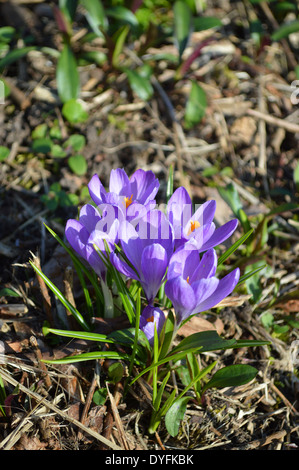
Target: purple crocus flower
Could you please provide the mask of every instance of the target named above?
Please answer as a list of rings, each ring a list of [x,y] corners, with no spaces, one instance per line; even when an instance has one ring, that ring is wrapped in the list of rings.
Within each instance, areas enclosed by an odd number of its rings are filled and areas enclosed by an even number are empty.
[[[65,230],[66,238],[74,250],[91,265],[94,270],[101,278],[105,279],[106,267],[94,247],[95,244],[101,252],[106,253],[104,240],[105,239],[111,251],[114,250],[114,245],[117,241],[117,235],[119,223],[118,219],[113,219],[110,223],[103,219],[95,207],[89,204],[85,204],[80,211],[79,220],[73,219],[68,219]]]
[[[116,217],[121,217],[130,220],[143,216],[149,209],[155,207],[155,197],[159,188],[159,182],[152,171],[147,171],[140,169],[136,170],[130,178],[123,169],[116,169],[111,171],[109,185],[109,190],[107,193],[97,174],[94,175],[88,185],[90,196],[97,206],[101,206],[107,204],[113,205],[117,210]]]
[[[175,247],[179,248],[188,243],[191,249],[197,249],[203,252],[220,244],[232,235],[238,224],[238,219],[233,219],[217,229],[213,221],[216,208],[216,201],[210,200],[204,203],[193,213],[191,198],[184,187],[180,187],[174,192],[167,205],[167,212],[168,218],[173,227],[175,236]]]
[[[119,238],[122,249],[128,262],[124,260],[115,253],[111,254],[110,259],[115,268],[123,274],[128,277],[139,281],[143,289],[149,304],[152,304],[164,278],[168,265],[170,259],[174,249],[173,235],[172,228],[167,219],[164,213],[158,210],[154,210],[149,212],[141,219],[136,227],[127,221],[123,221],[120,225],[119,232]]]
[[[140,317],[139,328],[145,333],[150,345],[153,346],[154,342],[154,330],[156,325],[157,333],[159,337],[165,321],[165,315],[163,311],[159,308],[149,305],[144,308]]]
[[[240,274],[239,267],[220,280],[215,277],[217,266],[217,256],[214,249],[210,249],[200,258],[197,250],[181,249],[176,251],[171,258],[167,275],[167,281],[165,284],[165,294],[172,302],[175,311],[177,326],[191,315],[205,311],[215,306],[233,291],[239,280]]]

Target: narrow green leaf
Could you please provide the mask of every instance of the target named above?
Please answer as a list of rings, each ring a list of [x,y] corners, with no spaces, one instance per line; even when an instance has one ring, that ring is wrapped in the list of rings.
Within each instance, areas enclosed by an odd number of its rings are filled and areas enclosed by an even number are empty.
[[[44,281],[54,294],[61,302],[66,308],[66,309],[70,311],[81,326],[86,330],[90,330],[90,328],[80,313],[63,295],[60,291],[47,277],[32,261],[29,261],[34,270],[38,273]]]
[[[208,383],[203,387],[203,392],[210,388],[219,388],[235,386],[239,386],[247,383],[254,379],[258,372],[258,370],[253,367],[249,365],[243,364],[235,364],[220,369],[216,372]]]
[[[61,239],[55,232],[55,231],[45,224],[44,224],[47,229],[56,240],[66,251],[70,256],[72,260],[77,271],[78,273],[78,268],[83,271],[93,286],[97,297],[101,302],[103,305],[103,295],[97,280],[90,270],[86,267],[76,255]]]
[[[253,229],[251,229],[245,234],[230,247],[224,254],[219,257],[218,261],[218,265],[219,265],[223,264],[225,260],[235,252],[238,248],[238,247],[242,245],[252,233],[253,231]]]
[[[190,129],[201,121],[205,114],[207,105],[207,100],[206,95],[202,87],[196,82],[192,81],[191,89],[188,100],[186,106],[184,119],[186,128]]]
[[[299,20],[295,20],[287,24],[285,24],[281,26],[272,34],[271,39],[274,41],[278,41],[289,36],[290,34],[295,33],[299,31]]]
[[[113,39],[115,42],[115,44],[112,56],[112,64],[116,69],[119,65],[119,58],[124,46],[125,41],[130,29],[128,25],[121,27],[113,37]]]
[[[79,95],[80,87],[80,82],[76,59],[70,46],[68,43],[65,43],[60,55],[57,65],[56,74],[57,88],[59,96],[62,102],[65,103],[70,100],[77,99]]]
[[[189,7],[184,0],[176,0],[174,4],[173,10],[174,14],[174,38],[179,54],[180,59],[188,43],[190,35],[192,32],[192,16],[191,11]]]
[[[39,49],[35,46],[27,46],[22,48],[16,49],[14,49],[7,53],[0,61],[0,71],[1,71],[7,66],[17,61],[28,54],[28,52],[32,51],[33,50],[37,50]]]
[[[95,352],[84,353],[74,356],[68,356],[64,358],[60,359],[47,360],[43,360],[43,362],[53,364],[57,364],[74,363],[86,361],[90,360],[105,359],[124,360],[128,360],[129,356],[125,354],[120,353],[113,351],[93,351]]]
[[[80,0],[81,5],[83,6],[86,12],[85,15],[88,22],[94,33],[100,37],[104,37],[103,36],[102,30],[106,30],[108,25],[107,17],[106,16],[105,9],[101,1],[102,0]]]
[[[205,16],[207,17],[195,17],[193,18],[194,30],[196,31],[200,31],[207,30],[213,28],[218,28],[222,26],[222,22],[219,18],[210,16]]]
[[[169,170],[168,178],[167,183],[166,196],[166,198],[167,204],[173,193],[174,184],[173,183],[173,177],[174,179],[173,170],[173,165],[170,165]]]
[[[118,24],[125,23],[126,23],[132,27],[138,27],[138,22],[137,18],[133,12],[127,8],[120,5],[116,5],[112,7],[114,8],[107,8],[105,9],[106,13],[107,16],[117,20]]]
[[[100,342],[115,343],[115,340],[111,339],[107,335],[95,333],[87,331],[73,331],[57,329],[52,328],[45,326],[43,328],[43,333],[45,336],[50,333],[60,336],[86,340]]]

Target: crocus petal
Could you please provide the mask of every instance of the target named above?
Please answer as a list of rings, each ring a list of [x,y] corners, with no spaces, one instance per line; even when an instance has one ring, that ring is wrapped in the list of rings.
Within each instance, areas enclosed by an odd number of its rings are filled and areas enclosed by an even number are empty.
[[[88,244],[89,234],[87,230],[79,221],[72,219],[67,221],[65,232],[68,241],[74,250],[84,259],[88,262],[98,275],[102,277],[105,275],[106,269],[98,254],[92,246]]]
[[[200,206],[190,218],[184,226],[183,233],[186,238],[194,236],[196,234],[200,227],[206,226],[210,224],[213,220],[216,208],[216,201],[210,200],[200,205]],[[193,226],[193,232],[192,229],[192,224]]]
[[[99,213],[95,207],[90,204],[86,204],[81,208],[80,213],[79,220],[82,224],[88,231],[90,233],[94,230],[98,222],[100,222],[101,218],[100,214]]]
[[[176,245],[180,243],[183,233],[183,229],[187,222],[190,218],[192,214],[192,202],[190,197],[187,191],[184,187],[180,187],[175,190],[173,194],[169,200],[167,206],[167,215],[169,221],[172,225],[176,242]]]
[[[159,337],[165,321],[165,316],[164,312],[160,309],[149,305],[144,308],[140,317],[140,321],[139,325],[140,329],[144,332],[151,346],[153,346],[154,342],[154,333],[155,325]]]
[[[170,259],[169,266],[167,274],[167,278],[170,279],[179,275],[186,279],[187,277],[192,275],[199,265],[200,261],[198,250],[192,250],[181,248],[176,250]]]
[[[192,314],[198,313],[203,310],[201,310],[201,304],[207,299],[212,296],[216,294],[218,286],[220,281],[215,277],[207,279],[203,278],[193,283],[192,287],[196,301],[196,305],[193,310]]]
[[[236,286],[239,280],[240,272],[239,268],[237,268],[220,280],[217,289],[205,300],[198,305],[197,313],[202,312],[214,307],[232,292]]]
[[[152,171],[146,171],[141,169],[137,169],[133,174],[130,179],[130,185],[133,196],[135,200],[142,204],[147,204],[149,201],[154,199],[158,191],[159,187],[159,182]]]
[[[132,196],[128,194],[130,187],[129,177],[127,176],[126,172],[122,169],[112,169],[110,174],[109,189],[110,192],[129,197]]]
[[[165,284],[165,293],[167,297],[171,300],[176,316],[177,324],[181,323],[182,320],[190,315],[193,311],[196,305],[196,301],[192,287],[181,276],[179,276],[168,280]]]
[[[215,249],[211,249],[204,253],[200,262],[190,274],[190,283],[192,284],[193,280],[204,278],[206,279],[210,278],[214,276],[216,272],[218,261],[217,255]]]
[[[66,224],[65,233],[67,239],[69,243],[75,251],[79,254],[84,257],[85,247],[89,237],[89,233],[87,229],[83,225],[83,224],[78,221],[74,219],[69,219]]]
[[[238,223],[238,219],[234,219],[216,229],[212,236],[202,245],[201,250],[205,251],[210,248],[214,247],[221,244],[222,243],[233,234],[237,227]]]
[[[119,258],[116,254],[117,253],[112,252],[110,255],[110,260],[113,266],[121,273],[125,276],[132,279],[138,280],[140,281],[139,277],[133,269],[123,260]]]
[[[166,250],[159,244],[153,244],[148,246],[143,250],[141,260],[142,281],[141,283],[143,287],[146,297],[149,303],[152,303],[161,285],[162,280],[166,272],[168,261]]]
[[[100,180],[97,174],[95,174],[91,179],[88,185],[89,192],[92,200],[98,205],[103,203],[106,202],[106,193],[105,189]]]

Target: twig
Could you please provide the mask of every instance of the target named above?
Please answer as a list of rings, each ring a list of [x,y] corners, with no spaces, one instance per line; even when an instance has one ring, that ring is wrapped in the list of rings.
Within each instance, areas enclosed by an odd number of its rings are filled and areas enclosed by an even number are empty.
[[[122,395],[121,393],[122,389],[122,386],[120,382],[116,385],[116,398],[112,395],[110,391],[107,382],[106,384],[109,400],[110,398],[111,409],[113,414],[114,420],[120,435],[121,441],[125,450],[130,450],[129,446],[126,439],[125,434],[121,420],[119,414],[117,407],[118,404]]]
[[[52,385],[51,381],[46,365],[42,360],[43,359],[42,354],[39,347],[36,339],[35,336],[31,336],[30,339],[30,344],[33,346],[34,350],[36,356],[40,367],[44,373],[45,383],[47,388],[49,389]]]
[[[246,112],[247,114],[257,118],[263,120],[267,123],[279,127],[283,128],[288,131],[292,133],[299,133],[299,125],[289,122],[285,119],[281,119],[261,112],[257,110],[251,109],[247,109]]]
[[[39,402],[74,425],[78,427],[102,443],[114,450],[122,450],[121,448],[112,442],[91,429],[90,429],[85,426],[79,421],[65,413],[43,397],[29,389],[14,379],[0,367],[0,374],[4,380],[14,386],[19,388],[19,390],[25,393]]]

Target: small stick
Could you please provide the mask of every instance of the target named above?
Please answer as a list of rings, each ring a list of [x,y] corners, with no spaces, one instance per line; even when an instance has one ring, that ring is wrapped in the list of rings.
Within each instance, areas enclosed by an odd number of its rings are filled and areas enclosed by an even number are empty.
[[[280,127],[290,132],[295,133],[299,133],[299,125],[288,121],[285,119],[281,119],[261,112],[253,109],[247,109],[246,112],[248,114],[259,119],[263,119],[266,123],[274,125],[278,127]]]
[[[51,380],[49,375],[48,372],[46,365],[42,360],[43,359],[42,354],[39,347],[36,339],[35,336],[31,336],[30,339],[30,344],[33,346],[34,350],[36,356],[40,367],[43,371],[44,373],[45,383],[48,389],[52,386]]]
[[[73,271],[71,267],[72,266],[67,266],[64,273],[64,281],[63,279],[66,300],[67,299],[75,308],[75,302],[73,294]],[[67,318],[71,328],[76,330],[78,325],[76,321],[71,312],[67,309],[66,308]]]

